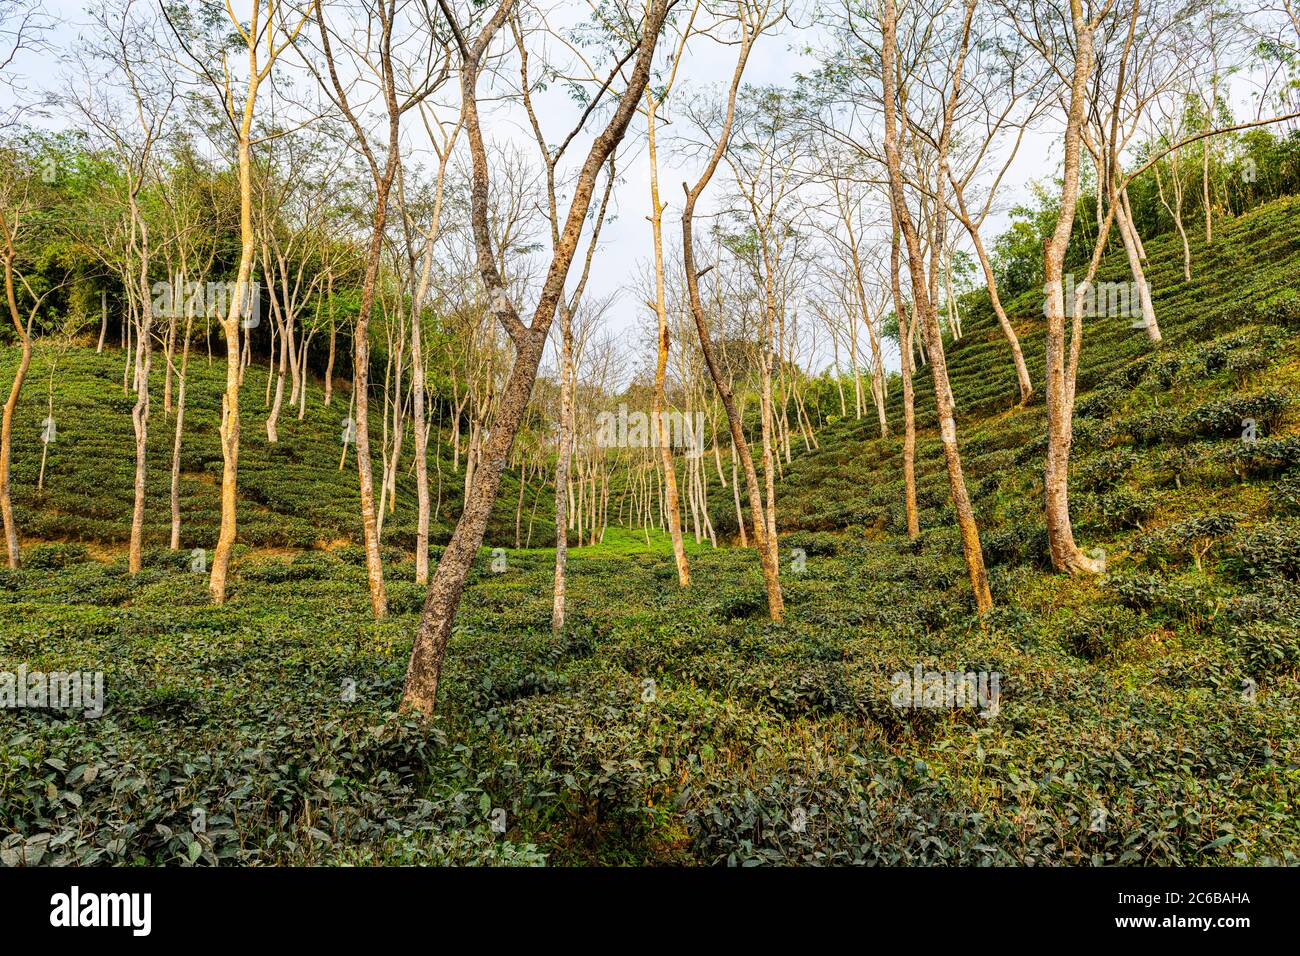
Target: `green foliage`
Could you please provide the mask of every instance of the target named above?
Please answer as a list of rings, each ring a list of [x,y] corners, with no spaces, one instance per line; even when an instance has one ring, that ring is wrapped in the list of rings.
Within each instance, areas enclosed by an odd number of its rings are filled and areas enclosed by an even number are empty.
[[[24,566],[34,569],[50,570],[63,568],[73,564],[82,563],[89,559],[87,547],[80,544],[57,544],[35,545],[25,549],[21,556]]]
[[[1193,516],[1179,522],[1168,524],[1145,534],[1134,542],[1134,548],[1141,552],[1146,562],[1155,568],[1165,568],[1179,562],[1191,560],[1200,568],[1205,557],[1228,535],[1236,528],[1243,516],[1235,513],[1212,513]]]
[[[44,390],[32,385],[47,378],[54,352],[39,343],[15,418],[12,483],[17,523],[25,539],[122,545],[129,539],[133,499],[134,462],[131,399],[123,398],[121,355],[76,347],[59,357],[53,385],[57,439],[48,445],[43,492],[36,488],[41,459],[41,421],[48,415]],[[287,408],[280,418],[278,444],[266,441],[264,396],[267,370],[256,363],[248,368],[242,392],[237,524],[240,542],[259,548],[307,549],[336,544],[351,545],[362,563],[360,506],[353,450],[341,470],[340,419],[347,414],[346,394],[324,407],[321,382],[309,379],[306,417],[300,422]],[[214,547],[219,527],[221,462],[219,423],[225,359],[191,356],[180,475],[181,551],[174,559],[188,565],[190,550]],[[163,410],[164,364],[158,356],[151,379],[153,402],[147,458],[144,540],[147,547],[165,549],[170,540],[170,475],[175,416]],[[434,431],[429,450],[431,497],[437,509],[431,520],[431,538],[436,545],[447,541],[460,509],[464,471],[453,469],[451,448]],[[384,520],[385,561],[415,549],[415,475],[403,466],[397,478],[398,509]],[[513,546],[519,472],[508,470],[489,524],[487,544]],[[523,525],[533,524],[532,544],[552,544],[555,527],[543,508],[531,516],[526,508],[537,492],[535,479],[527,490]],[[11,349],[0,352],[0,377],[11,375],[18,355]],[[374,448],[380,447],[380,416],[372,415]],[[410,462],[413,448],[409,429],[402,461]]]
[[[1273,523],[1245,530],[1234,539],[1225,563],[1225,570],[1235,578],[1245,581],[1280,577],[1300,581],[1300,519],[1290,518]]]
[[[1142,618],[1129,608],[1122,606],[1103,606],[1098,608],[1085,611],[1072,618],[1066,626],[1063,635],[1064,644],[1079,655],[1094,660],[1110,656],[1119,645],[1142,634],[1144,629]]]
[[[1296,516],[1300,515],[1300,470],[1285,474],[1275,483],[1271,492],[1271,501],[1273,509],[1278,515]]]
[[[692,586],[678,590],[668,544],[611,526],[603,544],[570,552],[568,629],[550,633],[551,553],[513,549],[501,574],[480,554],[450,640],[436,723],[425,726],[394,714],[424,592],[413,580],[408,506],[386,517],[383,543],[392,617],[374,623],[369,611],[352,467],[338,471],[337,415],[310,393],[306,421],[282,421],[279,447],[262,442],[257,399],[245,404],[247,480],[228,605],[213,608],[188,551],[214,541],[218,369],[194,363],[193,424],[184,445],[182,549],[166,549],[167,417],[156,413],[144,571],[131,576],[120,553],[129,510],[128,410],[121,396],[119,356],[73,351],[55,388],[67,424],[50,450],[44,495],[35,494],[31,442],[15,445],[15,482],[27,567],[0,572],[0,668],[103,671],[107,705],[100,719],[36,709],[0,712],[0,862],[55,864],[735,864],[1159,864],[1294,863],[1300,858],[1299,781],[1274,755],[1297,734],[1300,532],[1294,513],[1296,312],[1282,293],[1300,259],[1300,203],[1288,200],[1223,227],[1192,285],[1181,285],[1179,251],[1167,238],[1147,241],[1166,345],[1154,351],[1123,322],[1089,324],[1083,350],[1071,493],[1081,547],[1105,549],[1107,574],[1091,581],[1051,573],[1042,518],[1043,405],[1018,408],[1015,378],[990,312],[969,312],[964,339],[947,345],[963,450],[997,607],[977,619],[947,501],[946,474],[927,375],[918,376],[918,477],[924,493],[921,536],[903,535],[898,439],[850,418],[819,430],[820,450],[796,455],[777,487],[786,621],[770,623],[752,549],[692,547]],[[1002,674],[999,713],[894,706],[893,676],[923,670]],[[1043,375],[1032,293],[1013,307],[1037,384]],[[512,545],[516,484],[493,515],[487,546]],[[444,504],[436,534],[445,540],[460,485],[443,448]],[[1253,410],[1268,429],[1251,444],[1228,421]],[[15,433],[30,436],[43,413],[26,397]],[[266,380],[254,365],[244,390],[257,397]],[[1094,807],[1108,809],[1106,832],[1088,828]],[[898,388],[891,388],[890,424],[902,421]],[[1244,678],[1258,683],[1258,702],[1242,701]],[[711,484],[712,507],[730,496]]]

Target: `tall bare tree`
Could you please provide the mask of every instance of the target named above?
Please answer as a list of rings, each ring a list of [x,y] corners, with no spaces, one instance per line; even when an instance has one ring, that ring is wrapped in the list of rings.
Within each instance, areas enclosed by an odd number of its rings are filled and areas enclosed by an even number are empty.
[[[237,536],[238,463],[240,443],[239,395],[243,372],[240,328],[251,323],[252,277],[257,240],[253,216],[253,148],[263,137],[254,135],[258,91],[270,78],[277,59],[290,47],[309,17],[285,11],[282,0],[253,0],[248,22],[241,21],[231,6],[226,7],[233,29],[243,45],[247,71],[241,78],[223,42],[196,29],[199,20],[190,9],[164,5],[162,9],[172,33],[195,77],[215,91],[223,116],[233,135],[238,174],[240,253],[234,285],[221,324],[226,346],[226,384],[223,392],[220,432],[223,459],[220,528],[212,559],[209,587],[215,604],[225,603],[230,558]]]
[[[354,324],[353,383],[356,457],[359,477],[362,521],[372,612],[377,619],[387,615],[387,598],[383,578],[369,433],[369,321],[375,302],[391,196],[401,159],[401,118],[443,85],[450,75],[450,50],[434,41],[433,16],[407,17],[407,4],[392,0],[367,0],[361,4],[365,23],[343,27],[334,41],[320,0],[313,3],[327,79],[319,76],[321,84],[354,132],[353,144],[361,154],[372,177],[375,202],[358,309]],[[383,105],[385,136],[380,144],[372,144],[361,105],[356,102],[356,83],[342,78],[335,45],[349,52],[349,62],[374,85],[375,96]],[[409,64],[395,56],[395,42],[421,46]],[[432,60],[423,55],[430,48],[437,54]],[[366,41],[374,42],[374,51],[365,50]]]
[[[938,240],[931,238],[930,261],[927,268],[918,230],[908,207],[898,134],[900,111],[904,128],[919,128],[908,112],[908,91],[906,86],[899,90],[897,19],[895,0],[884,0],[881,51],[885,129],[884,144],[894,212],[907,252],[913,305],[929,357],[941,438],[949,480],[950,493],[963,545],[963,551],[976,605],[981,614],[993,607],[975,518],[965,483],[957,435],[954,400],[949,381],[934,296],[941,251]],[[953,116],[959,97],[965,56],[976,0],[965,0],[962,22],[955,39],[955,50],[946,68],[947,88],[940,110],[938,135],[932,137],[939,172],[935,185],[936,198],[930,213],[938,220],[930,230],[932,237],[943,236],[944,193],[948,174],[948,156],[953,128]]]
[[[728,149],[736,116],[736,103],[747,62],[757,37],[785,15],[785,10],[769,0],[738,0],[736,5],[737,57],[726,96],[725,111],[703,171],[693,186],[683,185],[686,195],[682,216],[682,248],[689,307],[699,337],[700,347],[711,379],[726,412],[733,452],[733,462],[738,458],[744,472],[753,525],[755,544],[764,576],[770,618],[779,622],[784,614],[784,601],[779,578],[779,560],[774,521],[769,522],[749,445],[744,433],[742,412],[736,400],[730,380],[724,375],[713,345],[700,289],[700,273],[694,253],[694,215],[699,199],[709,184]],[[737,518],[743,536],[744,518],[739,506],[738,485],[736,496]]]
[[[512,12],[515,0],[504,0],[488,14],[476,37],[468,40],[445,0],[438,2],[455,35],[460,57],[461,88],[472,167],[471,216],[479,273],[495,315],[515,347],[515,359],[501,399],[501,406],[461,516],[433,574],[414,642],[402,699],[402,707],[432,716],[444,655],[468,572],[482,539],[515,435],[524,416],[545,345],[565,284],[601,169],[625,135],[649,78],[654,52],[673,0],[651,0],[640,14],[629,18],[636,29],[628,48],[586,107],[576,127],[560,142],[567,145],[578,135],[630,61],[630,68],[607,123],[597,132],[573,185],[572,198],[530,321],[525,326],[507,292],[492,246],[488,220],[489,167],[479,111],[478,82],[488,48]]]

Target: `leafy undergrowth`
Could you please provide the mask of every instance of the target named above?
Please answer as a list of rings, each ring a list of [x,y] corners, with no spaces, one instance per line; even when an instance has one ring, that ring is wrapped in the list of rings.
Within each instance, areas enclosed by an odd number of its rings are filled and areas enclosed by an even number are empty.
[[[0,849],[6,861],[156,863],[833,863],[1200,863],[1293,861],[1300,842],[1294,700],[1300,691],[1293,676],[1270,672],[1252,703],[1238,688],[1252,661],[1238,645],[1167,611],[1126,612],[1122,632],[1083,614],[1106,588],[1023,571],[997,574],[1000,607],[982,629],[972,615],[952,540],[930,534],[921,545],[804,534],[788,539],[807,553],[805,571],[786,577],[790,619],[778,626],[764,620],[762,587],[749,552],[697,553],[690,594],[678,593],[665,548],[573,556],[571,628],[561,640],[549,636],[548,554],[513,551],[498,574],[487,551],[480,557],[449,652],[439,718],[433,731],[393,715],[421,595],[405,561],[390,565],[394,618],[378,625],[368,619],[362,566],[324,552],[240,558],[230,606],[208,607],[202,578],[160,552],[134,581],[122,566],[77,559],[61,567],[4,572],[0,659],[36,670],[105,670],[107,707],[99,719],[27,709],[0,715]],[[999,711],[895,709],[890,676],[919,664],[928,670],[1001,673]],[[1106,645],[1100,663],[1079,651],[1091,639]],[[1098,807],[1106,813],[1105,830],[1092,829]]]
[[[481,553],[451,642],[435,726],[393,715],[422,596],[408,557],[394,548],[388,565],[392,619],[370,621],[361,553],[354,547],[280,554],[240,550],[229,605],[214,609],[186,554],[152,550],[140,576],[70,543],[29,547],[25,569],[0,572],[0,669],[105,671],[107,706],[100,719],[32,710],[0,712],[0,860],[13,862],[232,863],[769,863],[1156,864],[1295,863],[1300,857],[1300,726],[1300,412],[1300,309],[1291,286],[1300,257],[1300,203],[1285,200],[1224,227],[1186,286],[1168,241],[1147,243],[1165,345],[1154,349],[1123,320],[1089,320],[1083,354],[1072,485],[1077,532],[1085,547],[1104,549],[1108,573],[1085,581],[1049,573],[1041,515],[1043,405],[1020,409],[997,327],[976,311],[949,352],[962,419],[961,438],[997,607],[982,623],[973,615],[931,414],[923,414],[919,464],[923,536],[903,537],[897,439],[871,438],[869,422],[839,422],[820,433],[820,450],[795,457],[780,488],[788,620],[770,624],[752,551],[696,549],[689,592],[678,591],[667,543],[612,529],[603,546],[572,552],[569,629],[558,639],[549,633],[551,552]],[[915,669],[1001,675],[997,710],[894,707],[893,677]],[[1038,382],[1041,321],[1018,322]]]

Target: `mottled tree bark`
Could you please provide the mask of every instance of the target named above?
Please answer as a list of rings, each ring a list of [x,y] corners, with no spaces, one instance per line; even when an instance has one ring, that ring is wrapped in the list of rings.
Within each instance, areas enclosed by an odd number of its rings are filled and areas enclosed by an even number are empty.
[[[434,571],[413,645],[401,707],[432,717],[446,648],[464,585],[482,539],[514,438],[526,412],[546,340],[564,289],[564,285],[592,198],[599,169],[623,139],[649,77],[655,47],[671,0],[654,0],[647,11],[626,86],[609,122],[594,139],[573,186],[573,197],[529,326],[525,326],[507,297],[495,258],[488,220],[489,169],[478,112],[476,87],[483,54],[511,12],[514,0],[503,0],[471,45],[467,44],[444,5],[443,10],[454,27],[462,57],[462,91],[472,164],[471,217],[478,267],[494,311],[515,344],[516,357],[464,511]]]
[[[224,603],[230,556],[236,539],[237,475],[240,437],[239,394],[243,371],[240,330],[243,303],[248,293],[255,243],[252,220],[251,133],[258,74],[254,71],[246,98],[237,147],[239,172],[241,252],[232,301],[221,323],[226,343],[226,386],[223,394],[220,432],[223,460],[221,491],[221,516],[218,540],[214,549],[209,586],[215,604]]]
[[[915,469],[916,428],[915,419],[915,396],[913,378],[912,352],[913,322],[901,294],[900,274],[901,260],[900,240],[896,214],[891,205],[891,289],[898,325],[904,416],[903,464],[905,517],[908,537],[915,540],[920,534]]]
[[[16,252],[11,224],[4,212],[0,210],[0,227],[4,233],[3,263],[6,303],[20,343],[20,357],[0,421],[0,512],[2,516],[6,543],[8,568],[18,568],[20,560],[18,533],[13,513],[10,486],[12,435],[12,425],[16,408],[32,357],[31,320],[24,324],[18,310],[15,284],[14,263]]]
[[[667,316],[662,238],[662,215],[665,207],[659,197],[656,143],[656,117],[658,102],[652,92],[646,91],[650,175],[651,216],[655,277],[655,309],[657,320],[657,354],[653,393],[653,423],[665,476],[666,515],[680,587],[690,586],[689,568],[683,541],[680,501],[667,422],[666,369],[670,346],[670,335]]]
[[[882,66],[884,90],[885,146],[893,209],[907,249],[916,320],[919,324],[930,365],[941,439],[949,479],[950,493],[963,545],[963,552],[977,608],[982,614],[992,608],[992,601],[976,523],[965,483],[955,424],[955,405],[949,381],[938,318],[931,292],[926,283],[926,269],[918,234],[907,208],[897,135],[896,74],[896,12],[894,0],[885,0],[882,28]],[[952,88],[946,104],[943,128],[936,153],[944,173],[938,179],[935,215],[942,216],[945,175],[952,115],[958,97],[974,0],[967,0],[965,25],[962,44],[952,71]],[[932,249],[930,272],[931,286],[937,277],[938,249],[936,244]]]
[[[569,519],[568,498],[569,471],[573,440],[573,344],[571,316],[567,308],[562,305],[560,318],[561,326],[561,410],[555,474],[555,511],[556,545],[551,626],[556,634],[564,628],[567,576],[568,526]]]
[[[169,546],[171,550],[178,550],[180,546],[181,517],[179,488],[180,482],[182,442],[187,391],[188,359],[192,334],[193,315],[187,315],[182,350],[182,362],[177,378],[177,387],[175,407],[176,413],[171,468],[170,498],[171,512],[171,525]]]
[[[743,430],[743,419],[729,382],[720,369],[712,346],[699,286],[699,271],[694,257],[693,216],[698,199],[711,180],[727,148],[734,122],[736,98],[752,44],[763,24],[741,22],[742,33],[737,60],[728,94],[726,113],[715,147],[700,178],[692,188],[683,184],[686,195],[682,218],[683,258],[689,304],[707,368],[726,412],[733,449],[733,470],[738,458],[744,472],[751,509],[755,545],[764,577],[770,619],[780,621],[784,614],[784,601],[779,578],[779,558],[773,517],[765,512],[762,495],[752,455]],[[733,476],[738,520],[743,543],[745,533],[738,486]],[[769,480],[771,478],[770,452],[766,457]]]
[[[1044,247],[1046,334],[1046,401],[1048,417],[1048,443],[1044,478],[1045,494],[1045,515],[1052,563],[1057,570],[1073,573],[1098,571],[1098,564],[1084,555],[1075,543],[1069,511],[1068,472],[1072,437],[1073,383],[1067,381],[1067,373],[1063,269],[1077,205],[1080,183],[1080,157],[1089,78],[1092,70],[1093,27],[1083,16],[1080,0],[1071,0],[1070,8],[1075,37],[1074,65],[1064,142],[1065,152],[1060,205],[1056,224]]]

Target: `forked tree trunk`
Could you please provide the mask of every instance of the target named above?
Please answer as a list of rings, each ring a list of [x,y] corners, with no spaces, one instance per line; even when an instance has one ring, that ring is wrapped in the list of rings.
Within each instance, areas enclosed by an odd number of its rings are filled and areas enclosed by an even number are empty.
[[[666,484],[667,517],[680,588],[689,586],[690,579],[682,532],[680,501],[667,422],[667,406],[665,380],[670,341],[665,292],[665,278],[662,237],[662,215],[665,207],[659,195],[656,144],[656,122],[657,102],[652,92],[646,91],[650,178],[651,214],[655,277],[655,309],[658,327],[657,342],[657,357],[653,395],[653,422],[664,468]]]
[[[1080,183],[1080,155],[1088,85],[1092,69],[1093,29],[1077,6],[1071,8],[1075,37],[1075,57],[1065,135],[1064,169],[1059,210],[1054,230],[1044,245],[1044,266],[1046,302],[1046,402],[1048,418],[1048,442],[1044,480],[1045,492],[1045,514],[1051,558],[1055,569],[1072,573],[1095,572],[1099,567],[1081,551],[1075,543],[1069,511],[1068,472],[1072,438],[1073,384],[1067,380],[1067,368],[1063,277],[1064,261],[1072,230]]]
[[[693,214],[696,203],[713,176],[727,148],[734,121],[737,93],[755,36],[752,30],[743,25],[737,60],[728,94],[726,113],[717,143],[700,178],[692,188],[683,183],[686,196],[682,217],[683,259],[690,311],[695,324],[706,366],[726,412],[733,449],[733,470],[738,457],[745,475],[746,487],[751,509],[754,538],[765,582],[770,619],[781,621],[784,614],[784,601],[779,578],[779,559],[774,524],[774,510],[766,512],[753,458],[743,430],[743,419],[730,384],[719,367],[711,341],[699,287],[699,271],[694,257],[693,236]],[[739,486],[733,472],[738,522],[743,542],[745,533],[743,515],[740,509]],[[764,422],[766,476],[771,480],[771,460]]]
[[[950,492],[963,545],[963,552],[977,608],[981,614],[993,607],[976,523],[965,483],[956,430],[954,401],[947,373],[946,361],[935,306],[925,279],[926,269],[918,235],[907,208],[896,129],[896,105],[895,101],[896,15],[894,0],[886,0],[882,28],[882,68],[884,83],[885,145],[893,208],[907,248],[915,312],[930,364],[941,438],[949,480]],[[945,113],[943,130],[937,152],[940,165],[946,167],[951,118],[957,99],[966,50],[965,36],[952,73],[953,82]],[[940,175],[935,216],[942,215],[944,177]],[[930,278],[933,283],[938,262],[938,248],[932,248]],[[968,0],[966,15],[967,32],[973,9],[973,0]]]
[[[480,63],[489,43],[504,24],[513,4],[503,0],[469,48],[462,43],[462,92],[472,163],[471,216],[478,268],[498,316],[514,343],[516,354],[495,421],[461,516],[433,574],[414,641],[402,698],[402,708],[416,711],[428,719],[433,714],[445,651],[465,582],[482,540],[514,438],[524,417],[551,324],[563,295],[564,285],[591,202],[598,171],[624,137],[649,78],[656,42],[668,11],[668,0],[653,0],[644,17],[634,65],[610,121],[594,139],[574,185],[573,198],[539,296],[531,324],[526,327],[507,298],[495,260],[489,225],[489,168],[477,107],[476,90]]]

